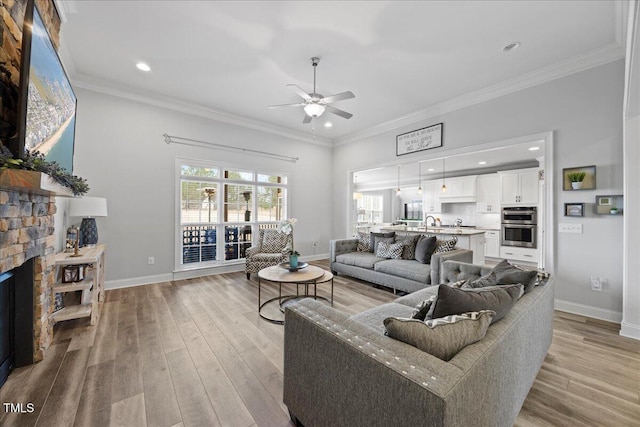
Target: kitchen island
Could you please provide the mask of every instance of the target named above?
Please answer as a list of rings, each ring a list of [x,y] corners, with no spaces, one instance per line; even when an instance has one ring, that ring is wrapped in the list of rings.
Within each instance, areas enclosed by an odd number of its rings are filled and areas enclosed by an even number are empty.
[[[427,231],[420,231],[404,230],[399,227],[384,227],[379,231],[395,231],[397,235],[434,235],[438,236],[442,235],[444,239],[454,237],[457,239],[456,247],[464,249],[468,249],[473,251],[473,264],[478,264],[483,265],[485,262],[485,256],[484,252],[485,248],[485,230],[468,227],[427,227]]]

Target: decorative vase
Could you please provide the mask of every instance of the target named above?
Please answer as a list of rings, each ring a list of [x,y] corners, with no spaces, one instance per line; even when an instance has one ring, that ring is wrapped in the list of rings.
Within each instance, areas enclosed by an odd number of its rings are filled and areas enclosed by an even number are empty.
[[[618,214],[618,209],[611,209],[610,212],[610,214],[614,215]]]
[[[577,190],[582,188],[583,182],[572,182],[571,185],[572,185],[572,189]]]
[[[295,269],[296,268],[298,267],[298,255],[294,255],[292,253],[289,257],[289,263],[290,267]]]

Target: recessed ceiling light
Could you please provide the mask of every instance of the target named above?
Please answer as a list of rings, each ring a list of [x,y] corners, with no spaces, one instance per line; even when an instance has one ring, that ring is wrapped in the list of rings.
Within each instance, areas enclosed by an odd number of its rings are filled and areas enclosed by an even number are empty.
[[[428,170],[429,172],[433,172],[434,170],[434,168],[429,168]]]
[[[327,122],[323,125],[327,128],[331,128],[333,126],[331,122]]]
[[[488,163],[485,161],[479,161],[478,164],[481,165],[485,165]]]
[[[536,146],[532,146],[534,147],[530,147],[529,150],[530,151],[536,151],[540,149],[540,147]]]
[[[505,52],[509,52],[514,50],[520,47],[521,43],[516,41],[517,42],[514,42],[510,43],[503,47],[502,51]]]
[[[147,72],[151,70],[150,66],[147,64],[143,62],[138,62],[136,65],[136,66],[139,70]]]

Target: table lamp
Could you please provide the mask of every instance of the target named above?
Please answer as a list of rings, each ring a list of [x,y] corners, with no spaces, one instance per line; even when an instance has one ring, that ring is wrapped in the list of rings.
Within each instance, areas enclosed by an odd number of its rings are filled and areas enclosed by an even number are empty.
[[[83,217],[80,228],[81,246],[95,246],[98,241],[98,232],[95,217],[107,217],[107,203],[105,198],[95,197],[83,197],[81,198],[73,198],[70,200],[68,216],[73,217]]]

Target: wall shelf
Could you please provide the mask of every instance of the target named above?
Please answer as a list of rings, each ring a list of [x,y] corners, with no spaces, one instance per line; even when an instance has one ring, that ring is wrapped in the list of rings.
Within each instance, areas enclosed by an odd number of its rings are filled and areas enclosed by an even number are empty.
[[[623,195],[597,195],[595,202],[595,215],[602,215],[619,216],[623,214],[624,207],[623,200]],[[617,208],[617,213],[612,213],[611,210],[613,207]]]

